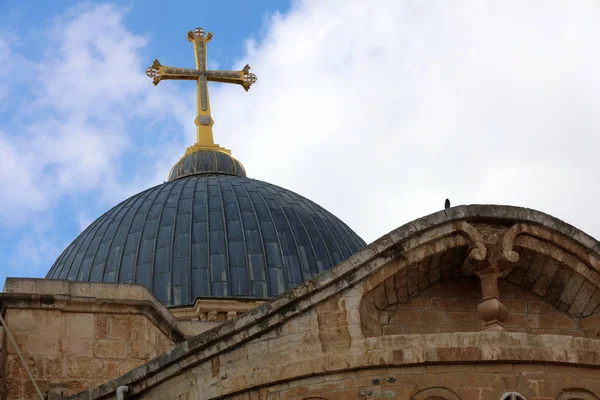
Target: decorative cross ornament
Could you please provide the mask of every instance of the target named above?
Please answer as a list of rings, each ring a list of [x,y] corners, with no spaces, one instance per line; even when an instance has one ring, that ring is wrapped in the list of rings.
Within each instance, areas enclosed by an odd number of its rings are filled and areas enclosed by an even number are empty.
[[[196,69],[178,68],[161,65],[156,59],[150,67],[146,69],[146,75],[152,79],[155,86],[162,80],[197,80],[197,115],[195,122],[197,129],[197,143],[185,150],[187,155],[201,149],[211,149],[224,151],[230,154],[230,151],[214,143],[212,128],[214,122],[211,116],[208,94],[208,81],[240,84],[247,91],[258,78],[253,73],[249,73],[250,68],[248,64],[240,71],[211,71],[206,69],[206,62],[207,44],[213,37],[213,33],[206,33],[201,27],[188,32],[187,39],[193,43],[196,63]]]

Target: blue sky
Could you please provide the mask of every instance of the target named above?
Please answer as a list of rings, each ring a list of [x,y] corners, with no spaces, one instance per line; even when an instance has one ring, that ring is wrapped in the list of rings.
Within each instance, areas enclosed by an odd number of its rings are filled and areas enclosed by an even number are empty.
[[[94,219],[127,197],[166,180],[168,171],[194,139],[194,84],[169,81],[154,87],[143,72],[156,57],[165,65],[193,67],[193,52],[185,33],[198,26],[214,33],[208,56],[210,68],[239,69],[248,62],[259,79],[248,93],[233,85],[211,85],[210,90],[216,140],[244,163],[249,176],[276,184],[311,198],[341,218],[368,242],[411,220],[441,209],[446,196],[455,204],[484,203],[508,204],[540,209],[600,238],[600,213],[595,211],[600,189],[596,174],[600,166],[596,153],[600,143],[600,49],[595,38],[600,37],[600,5],[593,0],[574,3],[547,0],[542,7],[515,1],[475,3],[467,0],[439,1],[338,0],[178,2],[176,7],[154,1],[100,2],[48,2],[3,0],[0,7],[0,177],[0,285],[6,276],[43,277],[63,249]]]
[[[171,7],[152,1],[90,2],[71,1],[47,2],[7,0],[0,3],[0,42],[4,51],[0,59],[7,58],[13,70],[5,77],[0,94],[0,130],[5,140],[16,145],[13,154],[16,159],[13,167],[24,168],[33,163],[30,186],[26,188],[19,179],[11,179],[5,189],[11,192],[22,191],[23,198],[15,193],[4,193],[14,199],[0,202],[6,207],[0,225],[0,285],[6,276],[43,276],[63,248],[78,234],[82,227],[120,201],[118,196],[134,194],[137,189],[159,183],[157,176],[144,176],[144,169],[152,168],[153,155],[139,155],[139,148],[155,152],[161,150],[153,147],[163,140],[183,145],[180,126],[170,114],[154,119],[136,115],[129,118],[114,108],[123,105],[106,94],[97,81],[108,80],[123,67],[118,57],[109,61],[110,53],[124,52],[129,56],[125,68],[133,68],[135,77],[151,91],[152,85],[143,75],[143,68],[157,57],[169,65],[194,67],[192,48],[186,38],[187,31],[197,26],[204,26],[217,34],[209,55],[212,66],[230,67],[244,55],[247,40],[260,40],[270,17],[278,13],[285,13],[290,5],[284,1],[262,1],[258,6],[241,1],[228,1],[226,6],[217,2],[186,1]],[[52,146],[54,151],[63,151],[67,144],[91,134],[101,136],[114,125],[116,131],[104,145],[121,147],[119,151],[98,155],[103,159],[92,161],[88,171],[94,176],[94,181],[89,183],[77,164],[84,158],[92,158],[91,151],[73,146],[70,151],[87,153],[70,161],[59,157],[44,157],[43,166],[35,166],[41,148],[31,151],[31,130],[41,137],[47,134],[56,141]],[[77,100],[93,102],[105,100],[107,108],[97,114],[92,104],[81,106],[61,101],[61,86],[47,88],[42,75],[66,60],[73,65],[62,70],[58,80],[69,80],[69,71],[85,69],[85,63],[77,64],[79,58],[84,56],[98,60],[105,70],[90,69],[90,85],[70,83],[66,93],[90,90],[90,95]],[[101,180],[114,179],[119,195],[115,196],[103,192],[110,190]],[[130,87],[127,92],[133,101],[140,101],[139,87]],[[61,176],[76,183],[63,182],[64,188],[53,188],[53,181]],[[108,178],[103,170],[107,157],[115,167]],[[104,49],[94,48],[97,43],[104,34],[110,36]],[[2,173],[19,175],[18,169],[11,171],[5,156]],[[174,83],[175,90],[190,91],[189,85]],[[120,34],[129,42],[117,51]],[[60,128],[71,130],[72,135],[60,138]],[[78,35],[83,42],[68,48],[68,42],[77,40]],[[56,124],[49,133],[44,132],[47,124]],[[26,156],[32,159],[20,164],[18,158]],[[46,96],[49,90],[56,98],[48,100]],[[137,177],[137,182],[131,187],[131,177]],[[159,95],[165,84],[152,95]],[[92,140],[88,145],[101,144]],[[44,188],[36,191],[38,184]]]

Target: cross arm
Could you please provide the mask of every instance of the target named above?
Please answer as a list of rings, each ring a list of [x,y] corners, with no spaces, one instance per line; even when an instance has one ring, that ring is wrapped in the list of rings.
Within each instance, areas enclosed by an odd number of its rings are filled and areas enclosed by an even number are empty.
[[[242,71],[205,71],[204,74],[208,81],[228,83],[233,83],[242,85],[247,92],[251,85],[257,81],[257,78],[255,74],[249,72],[250,67],[247,64]]]
[[[155,86],[162,80],[197,80],[204,72],[199,70],[193,69],[183,68],[179,68],[164,66],[156,59],[155,59],[151,67],[146,69],[146,76],[153,78],[153,82]]]
[[[242,71],[203,71],[195,69],[170,67],[161,65],[158,60],[154,60],[152,66],[146,69],[146,75],[152,78],[155,86],[162,80],[196,80],[201,76],[205,76],[208,81],[240,84],[247,91],[253,83],[257,81],[256,75],[249,72],[250,67],[247,64]]]

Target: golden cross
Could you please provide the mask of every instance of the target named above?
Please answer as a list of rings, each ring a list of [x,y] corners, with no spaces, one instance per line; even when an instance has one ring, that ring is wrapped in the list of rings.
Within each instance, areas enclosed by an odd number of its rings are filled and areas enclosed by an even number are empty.
[[[208,92],[208,81],[240,84],[247,91],[258,78],[253,73],[249,73],[250,66],[246,65],[241,71],[211,71],[206,69],[206,62],[207,44],[213,37],[212,33],[205,34],[203,28],[197,28],[192,31],[188,32],[187,39],[193,43],[196,63],[196,69],[177,68],[161,65],[159,61],[155,60],[151,67],[146,69],[146,75],[152,78],[155,86],[162,80],[197,80],[197,115],[195,122],[197,129],[197,139],[196,144],[186,149],[186,155],[201,149],[211,149],[231,152],[214,143],[212,128],[214,122],[211,116]]]

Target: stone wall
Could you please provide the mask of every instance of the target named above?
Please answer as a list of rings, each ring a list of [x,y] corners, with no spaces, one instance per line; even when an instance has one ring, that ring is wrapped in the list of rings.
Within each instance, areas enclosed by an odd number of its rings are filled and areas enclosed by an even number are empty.
[[[181,362],[160,370],[150,379],[160,382],[163,374],[171,378],[137,396],[132,393],[131,399],[186,400],[194,399],[281,400],[411,399],[421,391],[430,388],[447,388],[464,400],[497,400],[504,391],[519,391],[528,400],[554,400],[565,388],[580,388],[600,395],[600,340],[560,335],[520,332],[467,332],[387,335],[367,338],[363,336],[357,306],[361,296],[359,290],[349,290],[342,295],[336,295],[300,315],[296,315],[276,328],[224,353],[217,354],[201,362],[190,360],[191,366],[173,377],[173,368],[183,369]],[[203,348],[202,357],[210,354],[213,349]],[[86,392],[79,399],[89,399]],[[172,354],[182,353],[185,349],[179,349]],[[457,400],[450,397],[439,397],[448,400]],[[91,398],[110,398],[105,395]],[[199,337],[198,342],[204,342],[205,338]],[[188,342],[186,348],[196,345]]]
[[[442,280],[430,286],[408,302],[389,306],[378,312],[378,323],[382,326],[380,331],[382,335],[399,334],[458,332],[465,331],[482,331],[485,327],[483,321],[477,312],[477,306],[481,301],[481,286],[478,278],[471,277]],[[585,337],[586,333],[579,319],[558,310],[538,295],[523,289],[506,280],[501,280],[499,286],[502,301],[509,311],[509,318],[503,324],[505,331],[569,335]],[[366,329],[367,336],[372,333],[374,329]]]
[[[420,400],[498,400],[505,392],[517,392],[528,400],[582,399],[589,400],[598,400],[595,394],[600,394],[600,371],[592,369],[551,365],[513,364],[490,364],[486,365],[439,365],[402,368],[385,368],[367,369],[315,376],[270,386],[233,396],[224,397],[228,400],[363,400],[385,399]]]
[[[167,351],[184,336],[176,328],[174,319],[167,311],[144,299],[149,293],[138,285],[95,284],[61,281],[34,282],[8,282],[4,293],[0,294],[5,307],[5,320],[40,389],[49,399],[60,398],[106,382]],[[6,375],[4,394],[6,400],[28,400],[38,397],[13,346],[7,344],[4,365]]]
[[[129,386],[128,399],[190,400],[195,399],[283,399],[312,400],[392,398],[418,400],[496,399],[505,391],[521,393],[525,399],[595,399],[600,393],[600,341],[597,334],[600,324],[597,294],[600,290],[600,244],[572,227],[530,210],[490,206],[474,206],[445,210],[393,231],[325,273],[236,318],[174,347],[168,352],[110,382],[74,396],[70,400],[110,400],[119,386]],[[380,317],[392,304],[394,316],[422,293],[419,312],[402,318],[403,324],[428,327],[418,333],[383,331]],[[446,317],[456,315],[453,332],[436,332],[437,322],[423,323],[423,311],[435,311]],[[579,319],[578,328],[544,325],[541,320],[565,314],[570,320]],[[504,303],[517,315],[522,313],[526,326],[504,327],[510,315]],[[473,305],[487,303],[491,307],[478,314],[487,329],[483,330],[471,317]],[[370,334],[364,330],[365,317],[377,322],[381,332]],[[511,270],[523,269],[522,279],[510,279]],[[541,297],[549,307],[544,308],[531,293]],[[469,275],[480,281],[478,288],[473,287]],[[454,283],[444,289],[443,281]],[[588,395],[573,395],[574,390]]]

